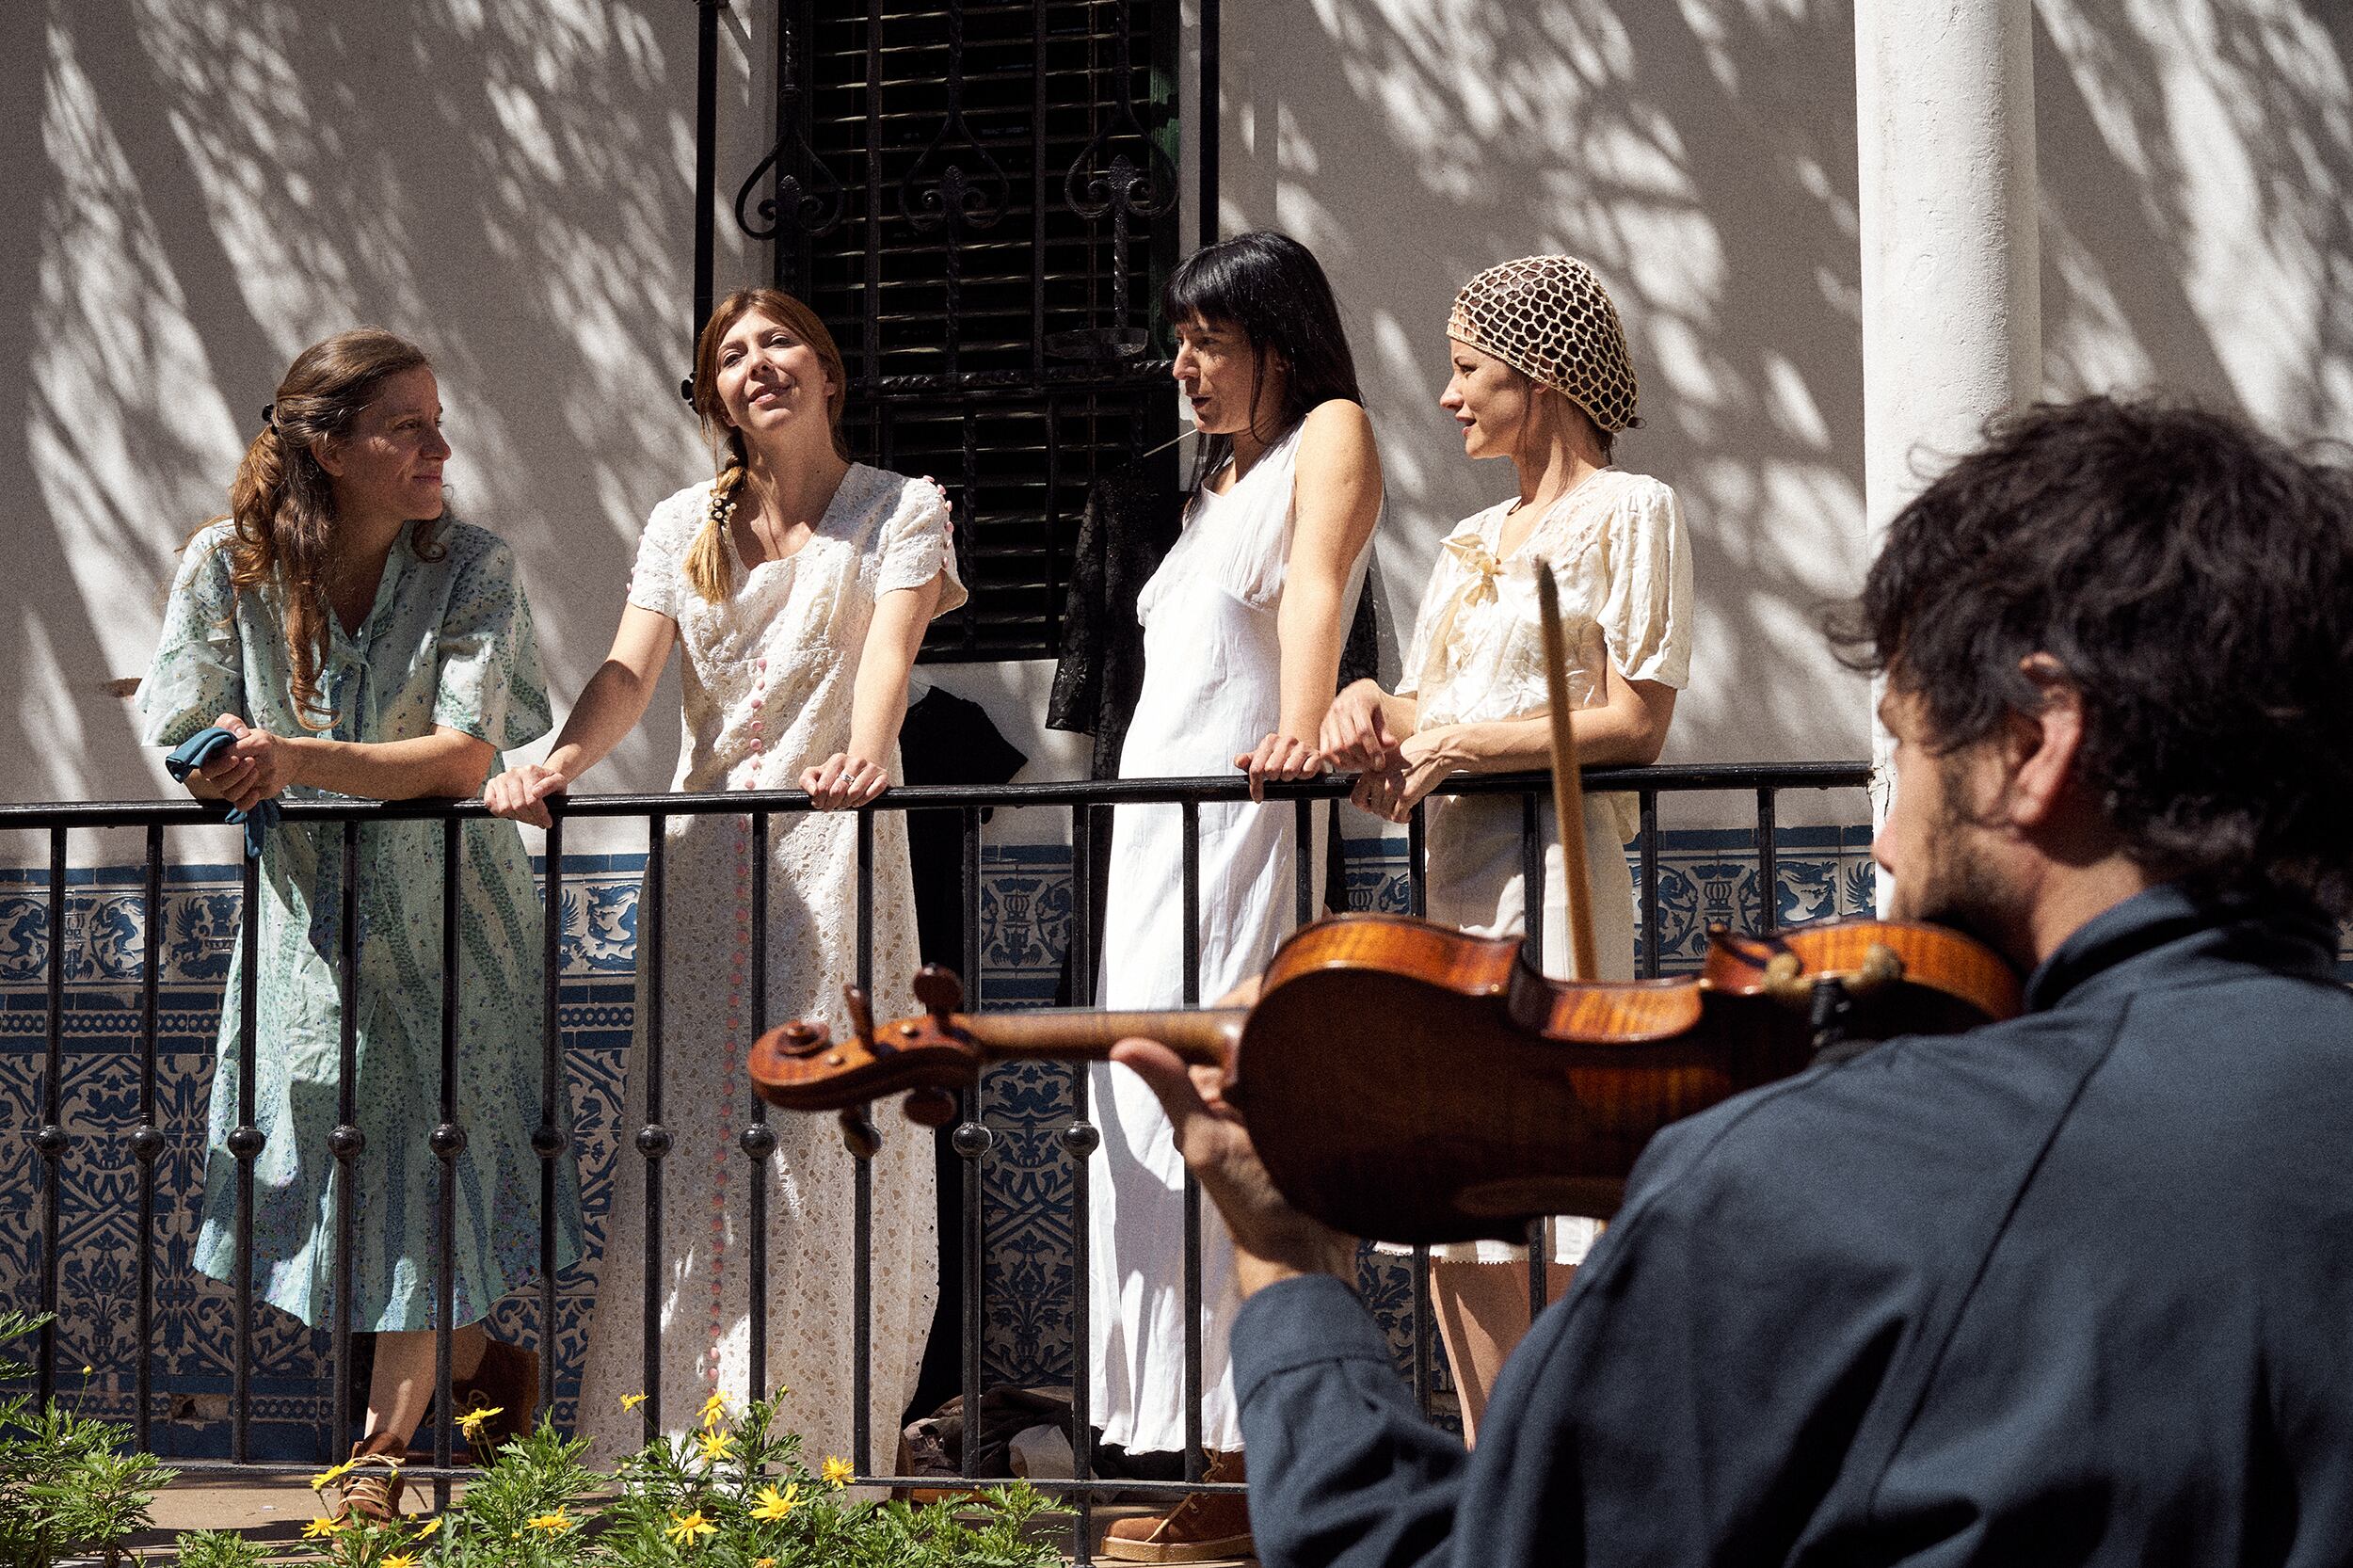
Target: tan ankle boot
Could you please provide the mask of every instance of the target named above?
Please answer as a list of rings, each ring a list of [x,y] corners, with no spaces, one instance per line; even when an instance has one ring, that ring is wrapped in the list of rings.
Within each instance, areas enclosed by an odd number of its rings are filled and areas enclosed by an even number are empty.
[[[1145,1563],[1182,1564],[1254,1556],[1245,1496],[1239,1494],[1199,1494],[1187,1496],[1166,1513],[1123,1519],[1112,1524],[1097,1556],[1107,1560]],[[1239,1450],[1211,1453],[1204,1480],[1239,1483],[1246,1479],[1243,1456]]]

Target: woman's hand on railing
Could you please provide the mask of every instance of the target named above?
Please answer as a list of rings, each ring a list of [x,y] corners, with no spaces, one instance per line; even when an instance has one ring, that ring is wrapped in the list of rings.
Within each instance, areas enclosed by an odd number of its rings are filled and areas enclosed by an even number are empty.
[[[861,807],[880,796],[888,786],[888,772],[880,764],[846,752],[836,752],[822,764],[803,770],[799,786],[809,795],[816,809],[829,810]]]
[[[251,811],[261,801],[276,798],[294,778],[294,753],[281,738],[250,727],[235,714],[222,713],[215,724],[238,738],[229,751],[198,773],[225,801],[240,811]]]
[[[1308,778],[1328,771],[1328,762],[1310,743],[1289,735],[1270,732],[1253,751],[1235,756],[1233,765],[1247,772],[1251,799],[1263,800],[1263,785],[1268,778],[1282,781]]]
[[[1417,733],[1397,745],[1392,766],[1360,773],[1351,794],[1352,801],[1362,808],[1391,822],[1405,823],[1414,808],[1459,766],[1446,744],[1446,731],[1438,729]]]
[[[1319,745],[1330,767],[1341,771],[1362,771],[1387,768],[1395,758],[1400,740],[1390,731],[1383,693],[1376,682],[1367,678],[1352,683],[1337,696],[1327,711],[1320,729]]]
[[[569,780],[562,773],[538,763],[524,763],[509,769],[492,778],[483,791],[484,803],[492,815],[520,821],[544,828],[552,826],[552,817],[544,802],[550,796],[567,790]]]

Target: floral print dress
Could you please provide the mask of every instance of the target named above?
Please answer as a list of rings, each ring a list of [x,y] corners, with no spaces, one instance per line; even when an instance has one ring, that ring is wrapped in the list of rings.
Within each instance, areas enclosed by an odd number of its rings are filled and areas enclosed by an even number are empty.
[[[435,1326],[441,1162],[429,1144],[439,1122],[442,985],[457,983],[456,1121],[467,1140],[453,1162],[452,1326],[474,1321],[538,1266],[542,1160],[530,1144],[541,1105],[542,916],[528,857],[513,823],[474,820],[460,831],[459,975],[442,974],[442,824],[423,821],[365,824],[359,832],[356,1123],[364,1140],[352,1184],[356,1331],[418,1331]],[[317,1328],[334,1322],[333,1132],[337,1123],[341,1026],[342,824],[286,823],[272,829],[261,859],[252,1099],[264,1143],[255,1162],[253,1261],[257,1298]],[[543,735],[551,717],[529,613],[507,545],[480,527],[411,523],[391,549],[373,607],[355,632],[330,612],[318,696],[336,716],[326,736],[363,744],[417,739],[447,727],[507,750]],[[172,747],[228,712],[272,733],[299,737],[279,588],[237,589],[231,582],[225,521],[191,540],[171,592],[160,644],[139,694],[147,743]],[[242,933],[224,1004],[210,1100],[210,1143],[195,1267],[223,1281],[236,1274],[236,1163],[225,1144],[239,1123]],[[572,1160],[560,1156],[554,1225],[559,1267],[579,1256],[579,1192]],[[298,785],[285,798],[336,798]],[[557,1096],[560,1128],[568,1129],[568,1105]]]

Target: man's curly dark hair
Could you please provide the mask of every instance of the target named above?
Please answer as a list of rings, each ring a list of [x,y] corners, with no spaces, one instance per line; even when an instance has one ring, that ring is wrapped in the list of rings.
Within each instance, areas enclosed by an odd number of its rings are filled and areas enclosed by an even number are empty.
[[[1922,700],[1938,751],[1949,754],[1988,737],[2010,713],[2035,714],[2041,699],[2020,663],[2036,652],[2056,658],[2082,694],[2087,728],[2075,767],[2139,866],[2219,899],[2304,897],[2340,920],[2353,909],[2353,478],[2341,464],[2302,456],[2228,416],[2168,403],[2098,398],[2039,406],[1989,424],[1986,444],[1953,466],[1897,516],[1859,600],[1833,613],[1827,630],[1850,666],[1886,673],[1895,688]]]

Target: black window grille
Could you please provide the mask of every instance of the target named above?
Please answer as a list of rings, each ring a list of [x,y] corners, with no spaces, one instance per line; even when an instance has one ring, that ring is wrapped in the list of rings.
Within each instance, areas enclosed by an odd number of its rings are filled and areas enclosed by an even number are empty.
[[[847,423],[855,449],[884,466],[936,478],[950,494],[969,604],[936,624],[923,649],[927,661],[1051,657],[1084,496],[1094,479],[1176,435],[1165,332],[1153,312],[1159,281],[1176,256],[1176,0],[880,0],[826,5],[787,0],[776,31],[776,146],[739,188],[735,214],[748,234],[775,240],[776,283],[805,296],[837,332],[851,378]]]

